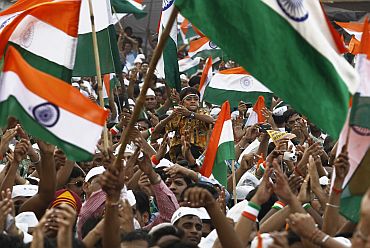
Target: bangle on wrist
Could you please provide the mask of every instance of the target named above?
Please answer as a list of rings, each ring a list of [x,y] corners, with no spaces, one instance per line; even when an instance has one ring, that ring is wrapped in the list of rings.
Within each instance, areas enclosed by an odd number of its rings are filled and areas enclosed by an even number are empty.
[[[257,217],[261,208],[259,205],[250,201],[249,201],[247,206],[245,210],[246,211],[243,211],[242,215],[247,218],[254,222],[257,220]]]
[[[40,154],[36,152],[36,153],[38,156],[38,160],[36,161],[30,161],[34,164],[36,164],[40,163],[41,159],[41,155]]]
[[[111,207],[115,206],[119,206],[121,202],[121,200],[115,201],[117,202],[112,202],[108,200],[107,199],[106,204],[109,206],[113,206]]]
[[[339,205],[329,204],[331,203],[326,203],[326,206],[335,208],[339,208],[340,206]]]
[[[306,210],[307,210],[312,207],[310,203],[306,203],[301,206]]]
[[[286,204],[284,204],[284,203],[280,201],[276,201],[272,207],[274,209],[278,210],[278,211],[284,208]]]

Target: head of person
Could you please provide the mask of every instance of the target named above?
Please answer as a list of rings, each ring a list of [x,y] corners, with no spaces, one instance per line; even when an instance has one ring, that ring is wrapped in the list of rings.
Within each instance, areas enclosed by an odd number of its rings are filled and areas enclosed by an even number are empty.
[[[125,54],[130,53],[132,50],[133,46],[131,42],[127,41],[123,44],[123,49]]]
[[[176,241],[184,239],[184,231],[176,227],[170,223],[162,223],[155,226],[151,229],[149,233],[150,237],[150,246],[153,247],[161,247],[165,244],[169,243],[170,242]]]
[[[157,107],[157,102],[155,93],[152,89],[148,89],[145,100],[145,109],[149,111],[154,111]]]
[[[80,197],[72,191],[70,190],[65,189],[61,189],[61,190],[56,191],[54,200],[53,200],[49,206],[50,209],[58,209],[62,204],[66,204],[72,208],[76,211],[76,217],[75,222],[77,219],[77,217],[79,213],[82,206],[82,203]],[[51,218],[47,220],[46,229],[46,235],[49,237],[55,237],[57,233],[59,227],[55,216],[51,216]]]
[[[139,223],[141,227],[144,227],[149,222],[150,216],[150,204],[148,195],[142,191],[133,191],[133,193],[135,197],[136,203],[134,207],[133,205],[134,215],[135,217]]]
[[[181,74],[180,76],[181,84],[181,88],[189,87],[188,81],[189,81],[188,77],[184,74]]]
[[[180,201],[183,193],[188,186],[192,184],[192,181],[189,177],[181,175],[177,175],[177,176],[172,178],[168,177],[165,182],[169,189],[173,192],[176,197],[177,200]]]
[[[180,93],[180,100],[182,105],[186,108],[191,111],[197,111],[197,110],[199,107],[200,94],[198,90],[194,88],[190,87],[189,87],[182,89]]]
[[[20,207],[24,204],[23,203],[26,201],[30,198],[38,193],[38,186],[36,185],[14,185],[12,191],[12,195],[11,195],[16,213],[16,216],[19,212]]]
[[[197,75],[192,77],[191,77],[189,81],[188,80],[188,85],[193,88],[198,89],[200,84],[200,81],[201,77]]]
[[[84,179],[86,175],[84,171],[79,167],[78,166],[74,166],[72,170],[71,174],[66,185],[65,184],[65,188],[74,192],[75,193],[82,199],[84,194],[83,187]]]
[[[130,28],[129,26],[125,28],[124,31],[125,32],[127,36],[131,37],[133,35],[133,31],[131,27]]]
[[[149,129],[150,127],[151,129],[151,124],[149,120],[145,118],[139,118],[136,124],[136,128],[137,127],[139,131],[144,131]]]
[[[280,128],[286,127],[285,126],[285,121],[284,114],[286,110],[287,112],[287,106],[281,106],[283,107],[279,107],[273,110],[272,115],[273,118],[276,125]]]
[[[160,88],[157,88],[154,90],[157,102],[157,103],[162,104],[164,104],[165,100],[163,96],[164,92],[164,88],[162,87],[158,87]]]
[[[150,237],[148,233],[142,230],[135,230],[123,236],[121,240],[121,248],[147,248],[149,247],[149,243]]]
[[[147,61],[143,61],[140,69],[141,71],[141,73],[145,75],[147,72],[149,67],[149,63]]]
[[[184,239],[188,241],[192,244],[197,245],[199,244],[202,236],[202,230],[203,226],[199,211],[199,209],[195,208],[184,207],[180,207],[180,208],[176,210],[172,217],[171,222],[174,226],[184,231]]]
[[[293,109],[288,109],[288,110],[284,112],[283,116],[285,121],[286,129],[289,131],[293,129],[294,125],[298,123],[302,118],[300,114],[296,111]]]
[[[101,189],[101,187],[99,181],[100,177],[99,177],[105,170],[106,169],[102,166],[98,166],[91,169],[87,174],[84,180],[83,186],[83,190],[86,196],[86,198],[88,198],[92,195],[91,194]]]

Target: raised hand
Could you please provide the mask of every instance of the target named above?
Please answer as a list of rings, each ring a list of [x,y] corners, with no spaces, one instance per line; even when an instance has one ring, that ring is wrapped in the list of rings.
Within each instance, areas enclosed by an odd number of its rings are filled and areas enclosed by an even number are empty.
[[[243,171],[247,171],[251,169],[254,165],[256,161],[256,158],[260,157],[253,153],[249,154],[247,154],[243,155],[240,165],[240,167]]]
[[[269,179],[269,177],[272,171],[271,168],[267,168],[267,169],[264,174],[261,182],[256,193],[251,200],[253,202],[259,205],[261,205],[268,201],[268,200],[271,196],[273,192],[273,186]]]
[[[192,187],[185,190],[183,200],[184,198],[184,202],[181,204],[182,206],[195,207],[193,208],[205,207],[206,209],[212,207],[216,204],[216,201],[212,195],[207,189],[198,187]]]
[[[13,158],[14,156],[13,162],[19,163],[21,161],[25,158],[27,154],[29,149],[30,143],[29,141],[25,139],[21,139],[16,145],[15,148]]]
[[[40,149],[40,152],[46,154],[54,154],[55,146],[51,144],[49,144],[46,142],[41,140],[37,140],[37,143]]]
[[[336,177],[335,180],[338,181],[344,181],[344,179],[346,176],[349,170],[349,159],[348,157],[347,146],[343,147],[342,151],[339,155],[335,160],[334,162],[335,172]]]
[[[298,213],[293,213],[295,214],[290,214],[288,219],[287,220],[288,223],[293,232],[302,237],[307,239],[311,238],[311,236],[317,228],[315,225],[315,222],[313,218],[308,214]]]
[[[128,201],[126,200],[122,200],[120,205],[119,206],[119,211],[120,229],[121,233],[127,233],[133,231],[134,231],[134,225],[133,218],[134,218],[132,209]]]
[[[288,182],[289,186],[292,192],[296,195],[298,192],[299,187],[300,189],[302,182],[303,184],[304,179],[300,176],[294,174],[294,173],[289,177]]]
[[[124,186],[124,179],[123,181],[124,175],[124,171],[122,167],[118,168],[112,166],[108,166],[110,167],[107,167],[105,172],[100,176],[100,182],[103,192],[104,190],[107,194],[107,199],[113,200],[116,201],[120,198],[120,194],[122,189]]]
[[[0,156],[5,154],[8,149],[9,149],[9,144],[12,139],[17,135],[17,129],[15,128],[11,129],[8,129],[1,138],[0,143]]]
[[[289,203],[295,196],[292,192],[289,186],[287,177],[286,176],[281,170],[277,160],[274,160],[272,164],[274,170],[273,170],[275,177],[275,182],[273,185],[273,189],[276,195],[285,203]]]

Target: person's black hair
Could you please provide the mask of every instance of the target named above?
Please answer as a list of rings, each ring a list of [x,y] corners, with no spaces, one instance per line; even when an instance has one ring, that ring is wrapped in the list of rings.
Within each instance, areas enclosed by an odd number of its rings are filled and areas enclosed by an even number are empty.
[[[143,214],[147,212],[150,216],[150,205],[149,198],[146,193],[145,193],[142,191],[138,191],[134,190],[133,193],[135,197],[136,201],[136,210],[140,212],[140,214]]]
[[[166,87],[159,87],[157,88],[156,88],[152,91],[157,92],[158,92],[162,94],[163,96],[165,88]]]
[[[277,125],[280,125],[284,123],[285,121],[285,119],[283,115],[281,116],[277,116],[273,114],[272,116],[274,121]]]
[[[209,191],[215,200],[216,199],[219,197],[219,194],[217,190],[213,184],[208,182],[196,182],[198,183],[194,183],[190,185],[182,192],[184,193],[187,189],[195,187],[198,187],[203,188]],[[183,195],[182,193],[181,198],[182,200]]]
[[[271,208],[278,199],[276,195],[274,194],[272,194],[268,201],[261,205],[261,209],[258,215],[258,220],[262,220],[265,215],[269,212]],[[258,189],[258,185],[256,188],[249,192],[247,196],[246,195],[246,200],[250,201],[257,191]]]
[[[190,149],[192,156],[193,154],[194,159],[198,159],[203,152],[203,151],[200,147],[193,144],[190,144]],[[181,148],[181,144],[179,145],[174,146],[170,149],[173,149],[176,159],[180,154],[182,154]]]
[[[123,235],[121,239],[121,242],[126,242],[139,241],[146,241],[148,244],[149,246],[150,238],[150,237],[147,231],[142,230],[138,229],[140,230],[135,230],[126,234],[127,235]]]
[[[135,84],[134,87],[134,93],[133,93],[135,98],[137,98],[139,96],[140,92],[140,88],[138,84]]]
[[[194,94],[198,95],[199,98],[200,96],[200,94],[198,90],[194,88],[190,87],[185,87],[187,88],[182,89],[180,93],[180,98],[181,102],[184,98],[184,97],[190,94]]]
[[[163,236],[172,235],[177,237],[181,240],[184,236],[184,231],[172,225],[168,225],[158,229],[151,233],[150,238],[150,247],[156,245],[156,244]]]
[[[324,151],[328,154],[330,153],[334,146],[336,142],[336,140],[334,140],[331,136],[327,136],[324,141],[323,145]]]
[[[19,237],[12,236],[1,233],[0,234],[0,247],[18,248],[21,248],[26,247],[23,242]]]
[[[171,241],[173,242],[169,242],[165,244],[160,246],[162,248],[197,248],[198,246],[192,243],[187,242],[189,241],[175,240]]]
[[[292,109],[289,109],[285,111],[283,115],[284,121],[286,123],[287,123],[290,117],[296,114],[300,115],[299,114],[296,110]]]
[[[87,175],[85,173],[80,167],[74,166],[72,170],[70,175],[69,180],[80,177],[84,177],[83,178]]]
[[[57,247],[57,240],[54,238],[44,238],[44,248],[53,248]],[[85,248],[85,246],[82,241],[75,238],[72,238],[72,248]],[[13,248],[14,247],[18,247],[13,245],[9,246],[2,246],[0,243],[0,247],[9,247]],[[31,243],[30,243],[25,246],[21,246],[24,247],[30,247],[31,245]],[[97,247],[99,246],[94,246]],[[23,241],[22,242],[23,244]]]
[[[189,86],[192,87],[198,84],[200,84],[200,81],[201,77],[197,75],[192,77],[191,77],[188,83]]]
[[[137,124],[139,122],[143,122],[147,123],[149,128],[153,127],[152,126],[151,122],[147,119],[145,118],[140,118],[137,120]]]
[[[125,26],[124,32],[128,31],[129,29],[132,33],[133,31],[132,27],[128,26],[126,28]]]
[[[160,174],[161,179],[165,182],[167,180],[168,176],[164,170],[166,167],[160,167],[158,168],[154,168],[154,170],[159,176]]]

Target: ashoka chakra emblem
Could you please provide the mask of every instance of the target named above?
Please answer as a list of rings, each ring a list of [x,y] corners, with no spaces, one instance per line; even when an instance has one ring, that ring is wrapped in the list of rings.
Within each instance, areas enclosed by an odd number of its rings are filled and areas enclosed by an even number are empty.
[[[216,49],[218,47],[214,42],[210,41],[209,42],[209,47],[213,49]]]
[[[58,107],[51,103],[47,102],[47,103],[40,104],[34,107],[32,111],[34,117],[37,122],[46,127],[53,127],[58,122],[60,114],[60,111]]]
[[[279,6],[285,14],[286,15],[292,20],[298,22],[302,22],[306,20],[308,18],[309,14],[307,10],[305,9],[304,4],[303,5],[304,0],[277,0],[277,2]]]
[[[245,76],[247,77],[242,77],[244,78],[240,79],[240,84],[243,89],[247,89],[251,87],[252,87],[253,83],[253,78],[249,76]]]
[[[171,7],[175,0],[163,0],[163,6],[162,11],[164,11]]]

